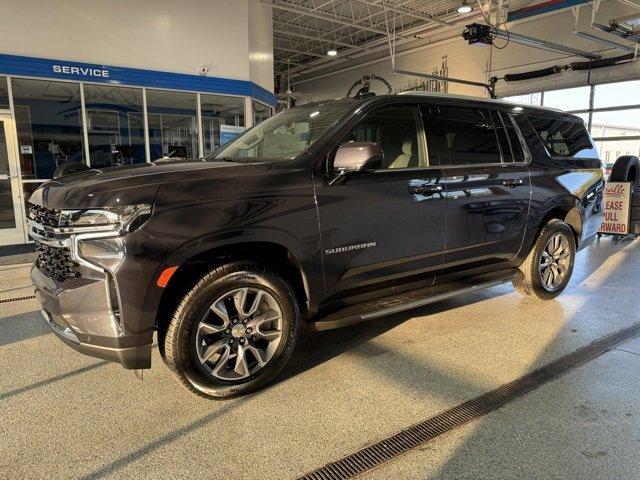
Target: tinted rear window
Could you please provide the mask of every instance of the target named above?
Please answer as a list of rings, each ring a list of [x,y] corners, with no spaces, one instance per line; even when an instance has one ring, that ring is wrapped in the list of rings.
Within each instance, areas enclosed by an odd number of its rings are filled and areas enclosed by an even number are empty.
[[[423,107],[423,115],[430,165],[465,165],[501,163],[501,156],[494,124],[489,111],[481,109],[434,106]]]
[[[590,158],[597,157],[589,136],[584,126],[581,122],[564,119],[551,118],[538,116],[528,116],[529,121],[551,156],[558,157],[573,157]]]

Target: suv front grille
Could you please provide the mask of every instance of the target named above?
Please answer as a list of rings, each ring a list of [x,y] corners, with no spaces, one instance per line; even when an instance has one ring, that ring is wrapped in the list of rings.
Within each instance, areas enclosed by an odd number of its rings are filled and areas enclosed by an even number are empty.
[[[33,204],[29,204],[29,210],[28,215],[30,219],[42,225],[56,228],[59,227],[60,221],[60,210],[51,209]]]
[[[37,241],[35,242],[37,255],[36,262],[36,266],[52,278],[60,282],[70,278],[75,278],[80,276],[79,264],[72,260],[69,249],[65,247],[54,247]]]

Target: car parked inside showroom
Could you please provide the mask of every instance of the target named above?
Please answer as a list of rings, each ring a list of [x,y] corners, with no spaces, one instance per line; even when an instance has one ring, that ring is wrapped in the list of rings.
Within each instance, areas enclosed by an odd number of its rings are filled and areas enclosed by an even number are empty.
[[[270,117],[203,159],[156,162],[117,168],[95,169],[62,176],[41,186],[29,199],[30,236],[36,241],[38,256],[30,274],[46,320],[60,339],[80,352],[121,363],[126,369],[150,369],[154,331],[163,361],[187,388],[205,397],[226,398],[256,390],[273,380],[288,362],[302,326],[321,331],[377,318],[509,281],[525,296],[546,301],[562,293],[571,278],[575,255],[595,237],[601,222],[604,179],[598,154],[581,118],[555,110],[454,95],[416,94],[343,99],[304,105]]]

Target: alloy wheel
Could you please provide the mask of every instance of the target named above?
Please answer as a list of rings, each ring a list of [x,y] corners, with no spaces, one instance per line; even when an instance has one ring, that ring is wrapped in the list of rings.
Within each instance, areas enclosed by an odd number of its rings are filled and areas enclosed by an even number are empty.
[[[225,381],[241,380],[252,375],[265,366],[274,355],[282,339],[282,311],[273,296],[266,291],[256,287],[246,287],[232,290],[222,295],[213,302],[198,324],[196,338],[196,352],[202,367],[212,376]]]
[[[564,281],[569,271],[571,259],[571,251],[569,241],[563,233],[555,233],[548,241],[543,251],[540,259],[539,268],[540,279],[545,289],[552,291],[556,290]]]

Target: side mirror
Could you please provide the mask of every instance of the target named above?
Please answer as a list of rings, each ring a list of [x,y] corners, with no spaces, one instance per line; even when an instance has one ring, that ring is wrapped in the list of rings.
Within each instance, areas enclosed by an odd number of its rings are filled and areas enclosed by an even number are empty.
[[[333,168],[335,173],[343,174],[360,171],[373,170],[380,168],[382,163],[383,151],[381,147],[375,142],[350,142],[342,145],[337,149],[334,159]]]

